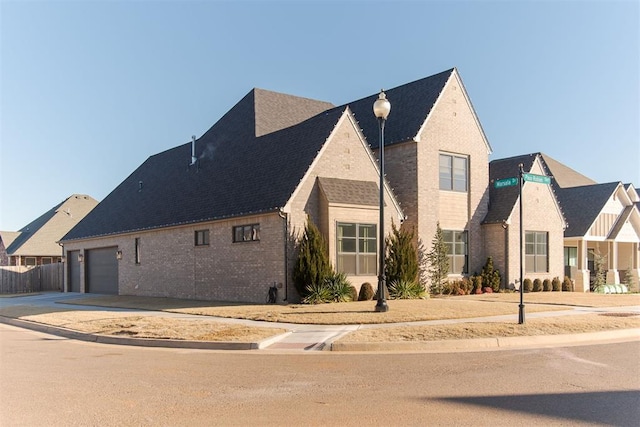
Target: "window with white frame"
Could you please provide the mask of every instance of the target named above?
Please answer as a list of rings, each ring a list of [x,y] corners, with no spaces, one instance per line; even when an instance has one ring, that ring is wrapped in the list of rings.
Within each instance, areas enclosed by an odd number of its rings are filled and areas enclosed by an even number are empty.
[[[548,272],[548,232],[529,231],[525,231],[525,271],[529,273],[536,272]]]
[[[449,261],[449,274],[464,274],[468,273],[468,241],[467,237],[468,235],[467,231],[443,230],[443,240],[447,247],[447,253]]]
[[[370,275],[375,276],[377,271],[377,226],[373,224],[343,223],[337,223],[337,271],[350,275]]]
[[[466,192],[468,187],[468,161],[467,157],[441,153],[439,157],[439,186],[440,190],[445,190],[461,192]]]

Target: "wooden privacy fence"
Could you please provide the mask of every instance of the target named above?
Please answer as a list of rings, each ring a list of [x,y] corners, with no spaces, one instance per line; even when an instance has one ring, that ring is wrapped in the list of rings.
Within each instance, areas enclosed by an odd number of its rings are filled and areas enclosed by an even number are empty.
[[[32,267],[17,266],[5,267],[7,266],[0,267],[0,294],[26,293],[30,292],[51,291],[63,291],[64,269],[64,263],[55,263]]]

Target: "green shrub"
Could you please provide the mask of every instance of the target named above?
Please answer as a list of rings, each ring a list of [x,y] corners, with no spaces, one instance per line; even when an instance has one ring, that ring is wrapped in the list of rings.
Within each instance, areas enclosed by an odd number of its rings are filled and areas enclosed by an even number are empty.
[[[542,291],[542,282],[539,278],[535,278],[533,282],[533,292],[538,292]]]
[[[344,302],[351,301],[351,286],[350,282],[346,279],[346,274],[341,272],[339,273],[334,272],[325,278],[325,284],[330,291],[331,296],[331,300],[335,302]]]
[[[398,229],[392,221],[392,231],[390,235],[386,240],[386,244],[387,252],[385,260],[385,274],[387,283],[400,282],[400,281],[413,282],[418,279],[418,254],[414,242],[414,232],[406,230],[406,228],[402,228]]]
[[[390,282],[389,289],[389,293],[391,298],[398,299],[415,299],[424,298],[426,293],[426,289],[419,282],[415,281],[409,281],[402,280],[398,281]]]
[[[449,293],[451,295],[466,295],[470,294],[473,288],[473,284],[469,279],[463,278],[464,279],[455,280],[448,283]]]
[[[470,277],[471,282],[472,286],[472,293],[477,294],[479,294],[483,293],[483,280],[482,276],[475,275]]]
[[[551,280],[547,278],[545,278],[542,283],[543,291],[551,291],[552,289]]]
[[[483,287],[491,287],[494,292],[499,292],[500,288],[501,278],[499,271],[496,269],[494,269],[493,261],[492,257],[488,257],[486,262],[482,269],[481,274],[482,279]]]
[[[624,279],[623,277],[623,282],[627,287],[629,292],[637,292],[638,290],[637,288],[632,270],[630,268],[625,271]]]
[[[574,290],[574,286],[572,280],[567,276],[566,275],[562,283],[562,291],[573,292]]]
[[[552,281],[552,290],[557,292],[562,290],[562,283],[561,283],[559,278],[558,277],[554,277]]]
[[[308,295],[307,292],[311,289],[316,292],[320,289],[325,279],[332,274],[332,268],[330,264],[326,246],[323,237],[318,229],[308,216],[303,235],[297,246],[298,256],[293,271],[293,282],[298,292],[303,299]]]
[[[366,282],[361,285],[360,290],[358,296],[358,301],[368,301],[373,299],[375,295],[375,293],[372,286],[369,282]]]
[[[533,284],[530,278],[525,278],[522,285],[523,287],[523,291],[527,292],[531,292],[533,289]]]
[[[354,285],[350,285],[350,300],[353,301],[358,301],[358,292]]]

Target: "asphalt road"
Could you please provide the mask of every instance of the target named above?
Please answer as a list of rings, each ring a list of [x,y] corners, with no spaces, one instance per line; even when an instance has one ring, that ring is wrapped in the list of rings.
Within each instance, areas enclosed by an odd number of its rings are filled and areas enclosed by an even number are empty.
[[[530,350],[440,354],[310,353],[221,352],[217,351],[129,347],[76,341],[0,324],[0,426],[100,426],[257,425],[492,425],[602,425],[637,426],[640,419],[640,342]]]

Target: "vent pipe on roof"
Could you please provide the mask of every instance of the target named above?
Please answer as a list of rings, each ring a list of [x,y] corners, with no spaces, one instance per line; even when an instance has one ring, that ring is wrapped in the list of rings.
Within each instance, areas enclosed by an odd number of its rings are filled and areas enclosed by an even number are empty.
[[[197,158],[195,154],[195,152],[196,136],[194,135],[192,136],[191,155],[191,161],[190,166],[192,166],[197,162]]]

